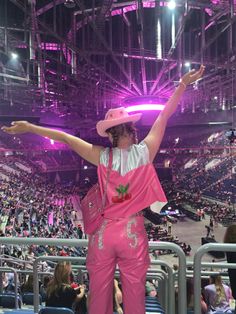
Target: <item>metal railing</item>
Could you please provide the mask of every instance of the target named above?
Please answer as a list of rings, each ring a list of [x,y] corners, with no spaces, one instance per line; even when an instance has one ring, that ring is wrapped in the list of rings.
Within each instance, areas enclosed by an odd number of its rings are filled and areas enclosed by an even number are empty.
[[[201,297],[201,268],[203,267],[207,267],[208,264],[210,266],[208,267],[220,268],[224,267],[228,269],[231,268],[236,268],[236,264],[226,263],[201,263],[201,262],[203,255],[211,251],[230,252],[236,252],[236,244],[229,244],[207,243],[209,244],[205,244],[198,249],[194,256],[194,310],[194,314],[201,314],[201,305],[199,301],[200,301]]]
[[[174,252],[177,256],[179,261],[178,262],[179,266],[178,275],[178,301],[179,299],[178,306],[178,313],[186,313],[187,311],[186,289],[186,258],[185,254],[181,248],[177,245],[173,243],[163,242],[149,242],[149,246],[151,249],[162,250],[170,250]]]
[[[150,249],[161,250],[170,250],[174,252],[177,256],[179,261],[178,282],[179,292],[178,299],[179,297],[178,310],[179,313],[186,313],[187,308],[186,295],[186,258],[184,253],[182,249],[177,245],[173,243],[165,242],[149,242]],[[88,240],[80,239],[81,240],[75,239],[37,238],[18,238],[14,237],[10,238],[6,237],[0,237],[0,244],[13,245],[47,245],[55,246],[82,247],[88,247]],[[81,262],[85,262],[86,258],[76,257],[60,257],[50,256],[42,257],[37,258],[35,262],[33,267],[35,278],[38,273],[37,267],[36,266],[39,260],[56,260],[58,261],[63,260],[63,261],[67,260]],[[37,313],[39,308],[38,289],[37,281],[35,280],[35,284],[34,288],[35,300],[34,309],[35,307],[35,313]],[[173,299],[169,305],[173,310]],[[174,296],[172,294],[171,298]]]
[[[168,275],[167,278],[167,295],[159,298],[165,300],[165,306],[166,312],[171,314],[175,314],[175,291],[174,282],[173,271],[171,267],[165,262],[161,260],[151,260],[151,265],[156,265],[165,266]],[[154,269],[148,269],[148,272],[150,272],[154,271]]]

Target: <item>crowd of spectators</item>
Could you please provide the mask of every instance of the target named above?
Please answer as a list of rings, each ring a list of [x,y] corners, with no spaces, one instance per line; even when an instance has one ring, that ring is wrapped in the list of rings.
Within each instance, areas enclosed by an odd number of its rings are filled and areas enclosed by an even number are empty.
[[[79,282],[79,278],[73,273],[71,265],[69,262],[60,262],[53,266],[54,270],[40,278],[38,282],[39,287],[40,303],[53,307],[64,307],[72,309],[77,314],[87,314],[87,303],[85,291],[86,287],[85,285]],[[21,275],[17,274],[17,290],[21,304],[32,304],[29,298],[30,294],[32,297],[34,290],[34,278],[33,274],[26,275]],[[9,295],[15,292],[15,281],[12,273],[2,273],[3,282],[2,286],[3,292]],[[28,301],[25,300],[28,295]]]
[[[218,158],[211,157],[202,157],[195,160],[191,167],[185,169],[183,165],[175,174],[175,178],[176,180],[175,185],[177,189],[182,190],[187,190],[194,194],[201,194],[207,197],[211,197],[226,203],[231,204],[233,201],[235,189],[234,177],[234,173],[232,173],[232,169],[236,164],[235,160],[230,157]],[[211,168],[207,168],[207,164],[208,165],[215,162],[216,164]]]
[[[64,186],[57,184],[53,184],[46,182],[45,178],[37,173],[37,168],[18,157],[9,156],[0,158],[1,162],[8,167],[7,176],[8,180],[0,180],[0,235],[8,237],[13,236],[22,237],[65,238],[82,238],[83,234],[81,228],[76,223],[76,214],[71,200],[72,195],[77,192],[73,186]],[[56,255],[63,251],[67,254],[78,256],[86,254],[85,250],[78,248],[76,249],[49,247],[44,248],[44,250],[40,247],[30,247],[31,251],[34,255],[43,253],[45,250],[52,255]],[[25,253],[19,248],[15,247],[10,250],[6,247],[3,251],[17,257],[24,257]],[[15,165],[21,163],[28,169],[24,171]]]

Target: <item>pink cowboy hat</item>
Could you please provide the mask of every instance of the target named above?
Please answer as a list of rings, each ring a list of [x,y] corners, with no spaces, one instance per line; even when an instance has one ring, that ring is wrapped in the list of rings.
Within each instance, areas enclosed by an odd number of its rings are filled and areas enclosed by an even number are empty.
[[[108,135],[106,132],[106,130],[114,126],[130,122],[136,122],[141,118],[142,114],[140,113],[129,115],[127,111],[126,111],[124,107],[118,107],[120,108],[109,109],[105,116],[105,119],[98,122],[96,126],[98,134],[103,137],[108,137]]]

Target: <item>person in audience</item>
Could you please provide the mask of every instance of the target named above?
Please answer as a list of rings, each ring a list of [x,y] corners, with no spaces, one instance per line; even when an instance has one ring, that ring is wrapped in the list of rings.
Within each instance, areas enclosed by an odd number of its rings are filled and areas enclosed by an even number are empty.
[[[232,312],[230,306],[230,299],[232,299],[232,293],[230,287],[222,283],[222,279],[220,275],[212,275],[210,279],[210,284],[204,287],[204,295],[207,306],[207,314],[211,314],[222,313],[232,314]]]
[[[113,298],[113,311],[117,313],[118,314],[123,314],[122,303],[122,292],[119,286],[118,280],[114,279],[113,297]]]
[[[147,236],[144,227],[144,219],[142,215],[142,210],[156,202],[166,203],[166,199],[152,163],[159,149],[169,117],[173,114],[187,86],[202,77],[204,70],[204,65],[197,71],[193,70],[183,76],[177,88],[154,123],[144,140],[138,144],[136,130],[133,124],[141,118],[141,113],[131,115],[122,107],[108,110],[104,120],[97,122],[97,131],[100,136],[108,138],[112,145],[112,166],[109,172],[109,183],[105,193],[107,202],[102,214],[100,227],[89,237],[89,247],[87,259],[87,267],[90,278],[90,298],[89,307],[90,314],[111,314],[113,309],[112,298],[114,274],[117,263],[120,269],[123,295],[123,305],[125,314],[143,314],[145,310],[145,288],[146,274],[150,261],[149,257]],[[103,194],[106,187],[110,150],[100,146],[93,145],[81,139],[64,132],[34,125],[25,121],[16,121],[9,127],[3,126],[2,130],[10,134],[32,133],[67,144],[70,148],[76,151],[82,158],[98,167],[98,175],[101,193]]]
[[[232,243],[236,244],[236,224],[231,224],[233,225],[228,226],[225,233],[224,238],[224,243]],[[236,300],[236,270],[235,268],[233,269],[228,269],[228,271],[232,293],[233,298]],[[236,252],[226,252],[227,262],[230,263],[236,263]],[[235,312],[236,310],[236,304],[235,306]]]
[[[212,230],[213,230],[214,225],[214,221],[212,216],[211,215],[209,225]]]
[[[8,293],[15,292],[15,287],[14,274],[12,273],[6,273],[6,283],[5,281],[6,286],[4,288],[4,292]],[[17,286],[18,291],[19,290],[19,286]]]
[[[77,289],[72,289],[70,285],[71,283],[71,279],[70,275],[72,270],[71,269],[71,264],[67,262],[61,262],[56,265],[53,278],[51,280],[48,284],[46,292],[46,306],[57,307],[64,307],[72,309],[72,308],[77,306],[77,305],[81,300],[85,294],[85,287],[80,285],[79,289],[80,289],[79,295]]]
[[[184,251],[186,255],[190,255],[192,249],[189,243],[187,247],[186,245],[186,249]]]
[[[202,215],[202,213],[200,209],[197,209],[197,212],[198,220],[201,221]]]
[[[168,228],[168,235],[171,235],[172,233],[172,224],[169,220],[167,224]]]
[[[203,207],[201,210],[201,215],[202,219],[206,220],[204,219],[207,219],[205,217],[205,213]]]
[[[33,293],[33,274],[30,274],[25,282],[25,283],[22,284],[20,288],[20,289],[22,293],[26,293],[30,292]]]
[[[187,309],[190,310],[194,310],[194,289],[193,280],[192,278],[188,278],[187,281]],[[203,314],[207,313],[207,305],[204,300],[202,294],[201,297],[201,313]]]
[[[205,227],[207,230],[206,238],[207,236],[207,239],[210,235],[211,230],[210,226],[206,225]]]
[[[48,276],[44,276],[43,281],[43,282],[40,287],[39,292],[42,298],[42,302],[45,302],[46,300],[46,294],[48,283],[50,282],[51,278]]]
[[[146,286],[145,284],[146,290],[146,296],[156,297],[157,295],[157,290],[154,284],[150,281],[146,281]]]

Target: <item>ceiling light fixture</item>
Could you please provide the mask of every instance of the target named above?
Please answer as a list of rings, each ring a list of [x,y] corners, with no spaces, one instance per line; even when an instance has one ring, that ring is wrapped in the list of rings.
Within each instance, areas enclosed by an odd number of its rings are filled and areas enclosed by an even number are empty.
[[[13,52],[11,54],[11,58],[14,60],[18,59],[18,54]]]
[[[176,7],[176,2],[174,0],[170,0],[168,3],[168,8],[172,10],[174,10]]]

